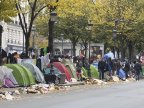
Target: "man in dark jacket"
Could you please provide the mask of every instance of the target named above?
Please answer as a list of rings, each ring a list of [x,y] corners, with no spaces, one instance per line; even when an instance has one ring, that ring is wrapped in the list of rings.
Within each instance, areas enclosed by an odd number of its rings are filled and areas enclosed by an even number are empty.
[[[77,73],[76,71],[78,79],[78,80],[82,80],[82,69],[81,71],[82,67],[82,61],[80,60],[78,60],[76,65],[76,69]]]
[[[101,59],[98,63],[98,67],[99,75],[99,79],[102,80],[104,79],[104,72],[108,71],[107,70],[107,65],[105,61],[103,60],[105,59]]]
[[[139,80],[140,78],[140,72],[142,72],[142,67],[140,62],[139,61],[135,61],[134,63],[134,67],[136,80]]]
[[[127,79],[129,77],[128,73],[130,70],[130,64],[127,60],[126,62],[123,70],[125,71],[126,77]]]

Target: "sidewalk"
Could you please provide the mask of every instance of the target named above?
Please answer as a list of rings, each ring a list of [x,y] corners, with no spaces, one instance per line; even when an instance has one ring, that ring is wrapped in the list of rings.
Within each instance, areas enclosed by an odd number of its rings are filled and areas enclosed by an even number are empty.
[[[110,86],[119,84],[131,82],[136,80],[132,79],[129,79],[125,81],[117,80],[117,78],[112,81],[107,81],[109,82],[102,81],[97,79],[91,80],[80,82],[74,82],[62,84],[54,85],[55,84],[47,85],[48,84],[33,85],[30,87],[25,87],[9,88],[0,88],[0,100],[14,100],[18,98],[18,97],[22,97],[29,96],[30,94],[37,95],[35,96],[39,95],[53,93],[61,92],[66,91],[64,92],[68,91],[81,88],[86,88],[84,89],[91,87],[89,88],[94,87],[98,87],[98,88]]]

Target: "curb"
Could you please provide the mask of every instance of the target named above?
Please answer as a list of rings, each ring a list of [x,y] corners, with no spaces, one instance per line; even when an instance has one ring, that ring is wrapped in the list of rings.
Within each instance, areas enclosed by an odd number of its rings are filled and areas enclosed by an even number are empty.
[[[81,85],[85,85],[85,82],[76,82],[72,83],[62,84],[58,84],[58,86],[76,86]]]

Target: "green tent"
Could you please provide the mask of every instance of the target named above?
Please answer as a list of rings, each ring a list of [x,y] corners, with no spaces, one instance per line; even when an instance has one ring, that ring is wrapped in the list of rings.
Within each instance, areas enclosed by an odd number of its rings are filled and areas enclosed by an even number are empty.
[[[97,69],[92,65],[90,65],[91,77],[93,78],[97,78],[98,80],[99,76],[99,73]],[[88,70],[86,68],[82,67],[83,75],[86,77],[88,77]]]
[[[73,62],[68,59],[62,59],[62,63],[63,63],[70,73],[72,77],[73,78],[77,79],[76,71],[76,67]]]
[[[21,66],[17,64],[5,64],[6,67],[7,65],[7,67],[12,69],[13,71],[12,72],[15,78],[18,83],[19,86],[28,86],[32,84],[35,84],[34,77],[29,74],[30,72],[23,69],[22,66]]]
[[[87,77],[88,77],[87,70],[83,67],[82,66],[82,71],[84,76]]]
[[[28,79],[30,85],[34,85],[35,83],[35,79],[32,73],[31,71],[30,73],[30,70],[24,66],[19,64],[17,65],[20,66],[22,68],[26,75]]]

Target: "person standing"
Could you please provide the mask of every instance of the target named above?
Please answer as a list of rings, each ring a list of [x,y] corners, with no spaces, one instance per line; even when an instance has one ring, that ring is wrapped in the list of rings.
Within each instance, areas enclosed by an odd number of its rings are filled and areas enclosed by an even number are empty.
[[[139,80],[140,78],[140,72],[142,72],[142,67],[140,61],[135,61],[134,63],[134,67],[136,80]]]
[[[99,78],[100,80],[104,80],[104,72],[108,71],[107,70],[107,66],[105,61],[103,57],[98,63]]]
[[[129,76],[129,74],[128,74],[130,70],[130,65],[128,61],[126,61],[123,69],[125,71],[126,77],[127,79]]]
[[[81,71],[82,65],[82,61],[79,59],[76,64],[76,71],[78,79],[78,80],[82,80],[82,69]]]

